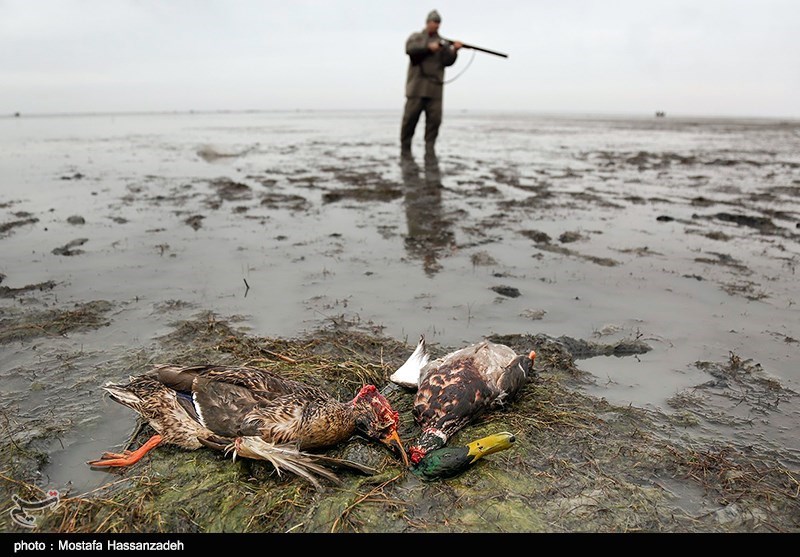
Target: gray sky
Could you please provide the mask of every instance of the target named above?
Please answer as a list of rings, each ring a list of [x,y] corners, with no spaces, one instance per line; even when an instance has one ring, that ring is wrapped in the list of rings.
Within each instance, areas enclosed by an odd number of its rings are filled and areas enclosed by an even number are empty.
[[[389,1],[163,0],[0,0],[0,113],[164,110],[401,108],[407,60],[403,45],[410,32],[421,29],[428,11],[435,7],[443,14],[442,35],[511,53],[508,61],[478,53],[470,69],[445,90],[445,109],[514,109],[555,112],[651,113],[658,108],[672,114],[800,117],[800,0],[423,0]],[[466,65],[470,52],[463,51],[450,77]]]

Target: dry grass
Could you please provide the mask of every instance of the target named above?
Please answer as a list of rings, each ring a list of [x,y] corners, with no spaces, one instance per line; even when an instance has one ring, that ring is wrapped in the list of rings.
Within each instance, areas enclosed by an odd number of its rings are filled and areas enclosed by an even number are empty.
[[[105,301],[94,301],[76,305],[74,310],[52,310],[26,313],[17,318],[13,317],[0,320],[0,344],[24,340],[41,336],[60,336],[72,331],[96,328],[107,325],[104,315],[113,308],[110,303]]]

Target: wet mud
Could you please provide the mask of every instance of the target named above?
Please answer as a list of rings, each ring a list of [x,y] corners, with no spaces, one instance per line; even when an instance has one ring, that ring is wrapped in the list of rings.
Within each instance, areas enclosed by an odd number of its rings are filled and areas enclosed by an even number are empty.
[[[399,160],[395,113],[269,113],[0,119],[0,174],[10,185],[0,192],[0,293],[0,478],[2,530],[14,530],[7,508],[14,494],[27,497],[55,488],[67,496],[57,508],[37,516],[37,528],[48,531],[629,531],[798,531],[800,477],[797,270],[800,254],[800,123],[767,121],[583,118],[466,114],[447,117],[437,160]],[[330,452],[381,470],[375,477],[348,476],[318,492],[294,477],[277,477],[268,464],[227,460],[220,453],[161,448],[121,475],[90,471],[84,461],[127,443],[137,447],[151,431],[138,431],[132,414],[102,396],[101,385],[143,372],[153,363],[234,363],[261,366],[320,385],[345,400],[364,382],[376,382],[401,413],[404,438],[419,434],[411,417],[412,395],[386,381],[423,333],[438,354],[487,337],[524,353],[536,349],[539,379],[527,386],[515,403],[463,430],[453,444],[505,429],[519,439],[511,450],[491,456],[455,480],[425,484],[368,441],[356,439]]]

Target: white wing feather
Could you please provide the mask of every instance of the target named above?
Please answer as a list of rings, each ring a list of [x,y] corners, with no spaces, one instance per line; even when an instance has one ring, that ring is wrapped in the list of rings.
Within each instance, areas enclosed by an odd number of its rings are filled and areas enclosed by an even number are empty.
[[[430,359],[424,337],[422,335],[415,350],[403,365],[390,376],[390,380],[395,383],[402,386],[413,389],[417,388],[419,384],[422,369],[426,366]]]

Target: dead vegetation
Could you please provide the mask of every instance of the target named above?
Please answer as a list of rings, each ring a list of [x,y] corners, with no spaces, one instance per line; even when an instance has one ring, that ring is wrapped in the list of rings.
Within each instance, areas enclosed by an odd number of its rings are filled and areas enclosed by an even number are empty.
[[[683,416],[691,416],[698,423],[702,420],[710,423],[731,426],[746,426],[752,423],[754,419],[761,418],[778,411],[780,406],[794,398],[797,393],[781,384],[777,379],[766,374],[760,364],[748,359],[744,359],[731,352],[726,362],[697,361],[694,366],[711,376],[711,380],[677,393],[667,401],[669,406],[682,412]]]
[[[64,335],[70,332],[97,328],[109,324],[105,317],[112,307],[111,303],[106,301],[94,301],[75,305],[71,310],[55,310],[36,311],[23,313],[17,312],[10,312],[11,316],[0,319],[0,344],[28,340],[35,337]]]
[[[0,286],[0,298],[12,298],[22,294],[34,291],[42,291],[51,290],[56,287],[56,282],[52,280],[49,280],[44,282],[22,286],[17,288],[5,286]]]

